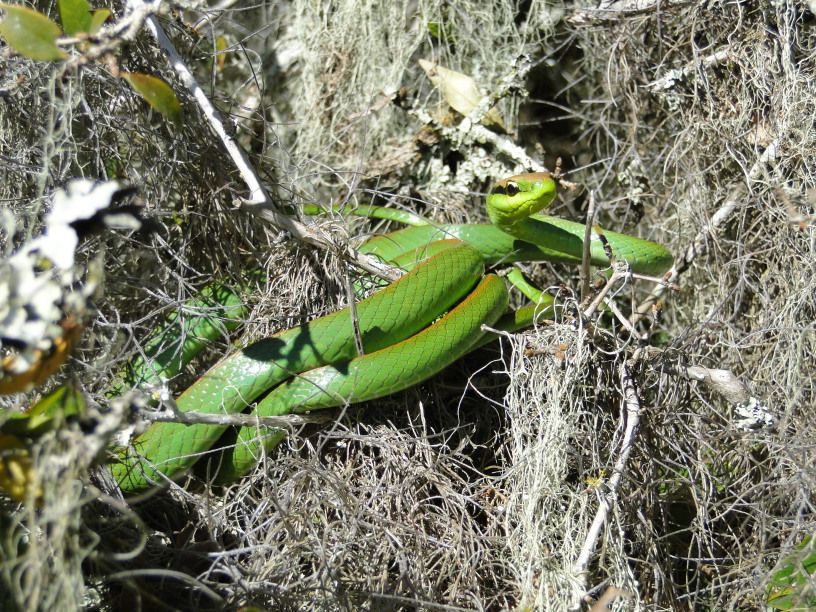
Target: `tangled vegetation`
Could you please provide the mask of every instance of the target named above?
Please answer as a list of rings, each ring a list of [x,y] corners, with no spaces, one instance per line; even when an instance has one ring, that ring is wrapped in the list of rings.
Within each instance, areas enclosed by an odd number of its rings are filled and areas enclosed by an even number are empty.
[[[54,334],[73,350],[63,366],[39,386],[0,397],[0,424],[57,389],[83,406],[58,426],[25,441],[0,431],[0,585],[2,609],[214,609],[250,606],[271,609],[581,609],[756,609],[769,603],[785,610],[813,602],[814,466],[816,350],[816,61],[814,4],[787,0],[745,2],[628,0],[572,3],[538,0],[375,2],[371,0],[280,1],[263,3],[134,0],[106,5],[112,13],[93,35],[69,28],[60,2],[36,2],[33,7],[62,27],[50,58],[15,51],[7,30],[0,35],[0,169],[2,173],[0,331],[4,359],[44,359],[41,349],[19,350],[37,334]],[[592,208],[596,225],[661,242],[676,255],[668,282],[636,279],[613,288],[620,317],[582,302],[580,270],[553,264],[524,265],[524,273],[555,296],[568,315],[475,352],[419,388],[293,423],[291,435],[246,478],[227,488],[211,487],[203,473],[139,499],[122,498],[104,465],[110,448],[149,415],[151,394],[171,397],[232,349],[346,304],[349,284],[375,265],[352,248],[390,225],[341,214],[355,204],[380,204],[421,214],[437,222],[482,221],[484,195],[493,180],[538,168],[560,169],[563,188],[551,214],[584,221]],[[237,336],[227,330],[165,386],[112,397],[110,391],[168,316],[190,317],[182,306],[213,281],[244,286],[252,283]],[[42,309],[26,298],[14,255],[39,235],[57,235],[69,226],[84,235],[63,271],[32,269],[29,281],[51,273],[61,289]],[[46,216],[77,177],[128,188],[116,220],[89,213],[99,229]],[[168,84],[180,108],[162,106],[147,75]],[[301,214],[307,203],[338,204],[338,213],[315,218]],[[55,303],[70,311],[72,326],[51,312]]]

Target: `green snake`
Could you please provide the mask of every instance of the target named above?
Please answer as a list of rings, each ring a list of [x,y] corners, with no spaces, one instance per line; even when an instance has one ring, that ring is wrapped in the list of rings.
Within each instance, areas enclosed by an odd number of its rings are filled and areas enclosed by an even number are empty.
[[[551,203],[556,194],[556,181],[547,173],[527,173],[496,182],[486,200],[491,224],[417,225],[371,239],[360,250],[406,268],[420,262],[398,280],[356,304],[353,315],[348,307],[246,346],[215,365],[179,396],[175,403],[180,411],[229,414],[245,411],[255,402],[254,415],[270,416],[304,412],[374,399],[402,390],[431,377],[486,340],[482,325],[495,326],[508,307],[508,293],[503,280],[493,274],[485,274],[485,266],[523,260],[546,260],[580,264],[583,254],[584,225],[537,213]],[[225,449],[210,462],[217,481],[228,482],[245,474],[286,435],[279,430],[246,426],[230,437],[226,426],[153,423],[111,469],[124,494],[132,494],[181,475],[218,444]],[[605,240],[593,239],[589,250],[592,265],[609,266],[608,251],[617,260],[625,260],[635,273],[659,275],[671,266],[672,255],[660,244],[612,232],[604,232]],[[520,326],[511,313],[508,329]],[[357,339],[364,352],[358,355]]]

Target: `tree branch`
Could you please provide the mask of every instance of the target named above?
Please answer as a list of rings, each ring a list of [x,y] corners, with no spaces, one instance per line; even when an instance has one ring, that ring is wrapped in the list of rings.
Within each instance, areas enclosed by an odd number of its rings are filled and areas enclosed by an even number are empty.
[[[737,185],[730,192],[725,201],[693,239],[683,255],[664,276],[665,283],[655,287],[648,297],[639,305],[632,317],[633,322],[646,315],[650,309],[677,280],[682,273],[689,267],[696,258],[707,253],[709,249],[709,241],[717,236],[734,214],[740,207],[744,188],[759,177],[766,164],[776,158],[778,151],[778,140],[774,140],[765,150],[749,171],[744,182]]]
[[[340,244],[278,211],[272,202],[252,164],[243,150],[226,130],[220,114],[214,107],[176,50],[155,16],[149,15],[146,20],[148,29],[166,55],[172,67],[183,84],[191,93],[210,127],[223,145],[249,191],[249,196],[236,202],[252,213],[270,223],[279,230],[288,232],[296,239],[316,247],[338,253],[342,257],[370,273],[389,281],[396,280],[400,275],[400,271],[384,264],[374,257],[359,252],[347,245]],[[129,0],[128,5],[135,10],[143,9],[145,0]]]
[[[628,367],[625,362],[620,367],[619,373],[624,404],[626,409],[625,414],[625,427],[623,439],[621,443],[618,458],[614,465],[613,472],[606,485],[607,494],[600,494],[600,504],[572,570],[581,587],[576,589],[572,603],[574,608],[580,609],[586,592],[586,572],[589,561],[595,550],[603,526],[607,519],[608,513],[615,501],[617,490],[625,470],[630,455],[635,442],[641,408],[632,377]]]

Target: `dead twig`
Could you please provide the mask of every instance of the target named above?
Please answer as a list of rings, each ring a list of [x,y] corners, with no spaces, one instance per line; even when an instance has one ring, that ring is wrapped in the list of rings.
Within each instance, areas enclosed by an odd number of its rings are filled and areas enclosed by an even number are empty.
[[[508,72],[497,85],[493,87],[488,95],[482,97],[480,101],[476,104],[466,118],[465,121],[469,121],[471,125],[479,125],[489,111],[497,105],[499,101],[507,97],[510,93],[519,91],[519,84],[523,83],[528,73],[533,65],[530,59],[527,55],[522,55],[516,61],[512,71]]]
[[[219,112],[213,106],[155,17],[150,14],[146,20],[148,29],[164,52],[180,80],[191,93],[208,124],[223,145],[243,180],[249,192],[249,196],[236,202],[251,212],[270,223],[279,230],[287,232],[300,241],[322,249],[334,252],[364,270],[388,281],[396,280],[401,274],[394,268],[385,265],[375,258],[361,253],[347,245],[338,243],[278,211],[277,207],[273,205],[254,168],[243,150],[227,131]],[[128,4],[136,10],[142,7],[144,0],[130,0]]]
[[[486,113],[510,92],[518,89],[518,83],[523,82],[525,76],[532,66],[528,57],[522,56],[511,71],[503,78],[491,94],[483,97],[474,107],[468,116],[452,127],[442,125],[422,108],[412,109],[411,113],[423,124],[429,126],[451,144],[457,150],[470,150],[474,144],[490,144],[498,151],[530,171],[548,171],[545,166],[533,158],[521,147],[517,145],[508,138],[485,127],[480,122]]]
[[[238,426],[265,427],[289,430],[295,427],[307,424],[324,423],[333,417],[326,415],[315,416],[294,414],[279,416],[261,416],[253,414],[214,414],[195,412],[183,412],[177,408],[172,400],[168,400],[162,403],[168,410],[143,410],[139,412],[139,417],[148,422],[169,422],[193,425],[199,424],[225,426]]]
[[[642,362],[653,368],[659,368],[666,373],[686,379],[703,383],[708,391],[720,397],[730,404],[739,418],[736,422],[737,427],[750,430],[763,429],[770,429],[775,426],[776,420],[769,408],[763,401],[753,395],[748,385],[729,369],[709,368],[698,365],[690,365],[668,359],[664,350],[656,347],[643,347],[635,352],[632,358],[632,363]]]
[[[624,474],[629,457],[634,446],[641,410],[641,406],[629,368],[625,362],[620,366],[619,374],[625,411],[621,413],[624,420],[624,433],[612,474],[606,484],[606,492],[600,495],[600,504],[580,552],[571,571],[578,581],[579,587],[575,590],[572,604],[575,609],[580,609],[582,603],[587,592],[586,587],[586,579],[587,565],[596,548],[600,533],[615,500],[618,487]]]
[[[606,297],[616,283],[620,280],[628,279],[630,276],[629,265],[624,262],[620,264],[616,264],[611,275],[604,286],[598,293],[590,304],[584,311],[584,316],[589,317],[594,313]]]
[[[583,8],[574,12],[567,20],[573,25],[585,25],[616,21],[636,16],[645,15],[669,6],[677,6],[690,4],[690,0],[603,0],[597,8],[588,9]]]
[[[728,49],[723,49],[705,57],[693,63],[687,65],[682,68],[670,70],[664,76],[649,84],[648,87],[655,91],[664,91],[672,88],[679,82],[685,79],[699,69],[712,67],[729,60],[732,56],[732,51]]]
[[[698,232],[685,252],[676,262],[664,277],[664,283],[656,286],[650,294],[638,307],[632,316],[633,322],[646,315],[654,304],[662,297],[666,290],[676,282],[681,274],[700,256],[708,252],[709,246],[709,241],[715,238],[739,208],[743,198],[744,185],[748,185],[759,177],[766,164],[770,163],[778,155],[778,140],[774,140],[765,150],[746,175],[744,184],[740,183],[734,187],[718,210],[711,217],[709,222]]]
[[[583,303],[589,298],[590,290],[590,271],[591,259],[590,252],[592,229],[596,213],[595,194],[594,190],[590,190],[589,197],[589,202],[586,221],[582,257],[582,263],[580,273],[580,278],[581,286],[580,295],[581,303]]]

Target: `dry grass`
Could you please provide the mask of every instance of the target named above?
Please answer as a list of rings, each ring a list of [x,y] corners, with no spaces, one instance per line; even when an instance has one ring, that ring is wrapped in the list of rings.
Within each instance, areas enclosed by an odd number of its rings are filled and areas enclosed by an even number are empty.
[[[170,19],[164,25],[219,107],[236,117],[238,138],[280,202],[374,200],[417,210],[437,220],[482,220],[480,200],[489,180],[522,169],[487,145],[449,139],[438,127],[450,120],[415,60],[427,57],[473,76],[489,92],[526,52],[534,65],[524,84],[530,97],[511,94],[499,103],[513,140],[551,168],[558,156],[578,191],[562,195],[556,214],[581,218],[593,190],[602,226],[662,241],[678,256],[701,244],[650,331],[664,351],[662,360],[631,362],[642,413],[634,446],[596,550],[582,576],[573,570],[618,458],[625,424],[620,371],[637,346],[616,330],[595,335],[568,317],[470,357],[440,376],[407,393],[334,413],[330,425],[301,429],[246,479],[226,491],[210,491],[197,482],[152,497],[133,508],[97,493],[106,489],[79,441],[89,432],[76,428],[43,441],[37,460],[46,493],[40,506],[3,501],[1,574],[6,608],[210,608],[254,604],[279,609],[565,609],[584,594],[622,593],[614,609],[753,609],[762,605],[765,583],[780,555],[814,530],[814,391],[816,339],[816,238],[812,203],[816,187],[816,57],[809,31],[816,19],[801,3],[647,3],[628,13],[510,2],[400,4],[339,0],[235,7],[218,15],[200,37]],[[136,185],[153,232],[97,236],[83,245],[83,262],[104,256],[105,291],[94,301],[82,345],[57,382],[72,379],[100,404],[111,375],[137,352],[148,331],[211,278],[237,279],[252,266],[266,269],[270,283],[256,289],[242,341],[249,341],[343,303],[346,267],[334,254],[302,246],[232,206],[243,185],[191,104],[183,130],[172,130],[104,68],[93,64],[58,80],[49,66],[13,58],[0,71],[0,160],[3,198],[19,224],[7,247],[35,232],[49,193],[72,176],[116,178]],[[776,431],[736,428],[733,407],[705,387],[667,373],[678,362],[731,370],[767,403],[779,422]],[[146,36],[117,55],[122,67],[173,76]],[[577,287],[577,272],[553,266],[530,267],[543,286]],[[376,231],[367,223],[331,221],[320,226],[345,241]],[[172,384],[177,390],[230,347],[225,341]],[[219,34],[231,45],[223,69],[212,63]],[[429,35],[429,20],[445,24],[447,42]],[[4,398],[3,407],[21,407],[33,396]],[[729,213],[714,233],[702,231],[725,211]],[[417,110],[430,114],[437,123],[422,127]],[[638,282],[633,300],[653,288]]]

